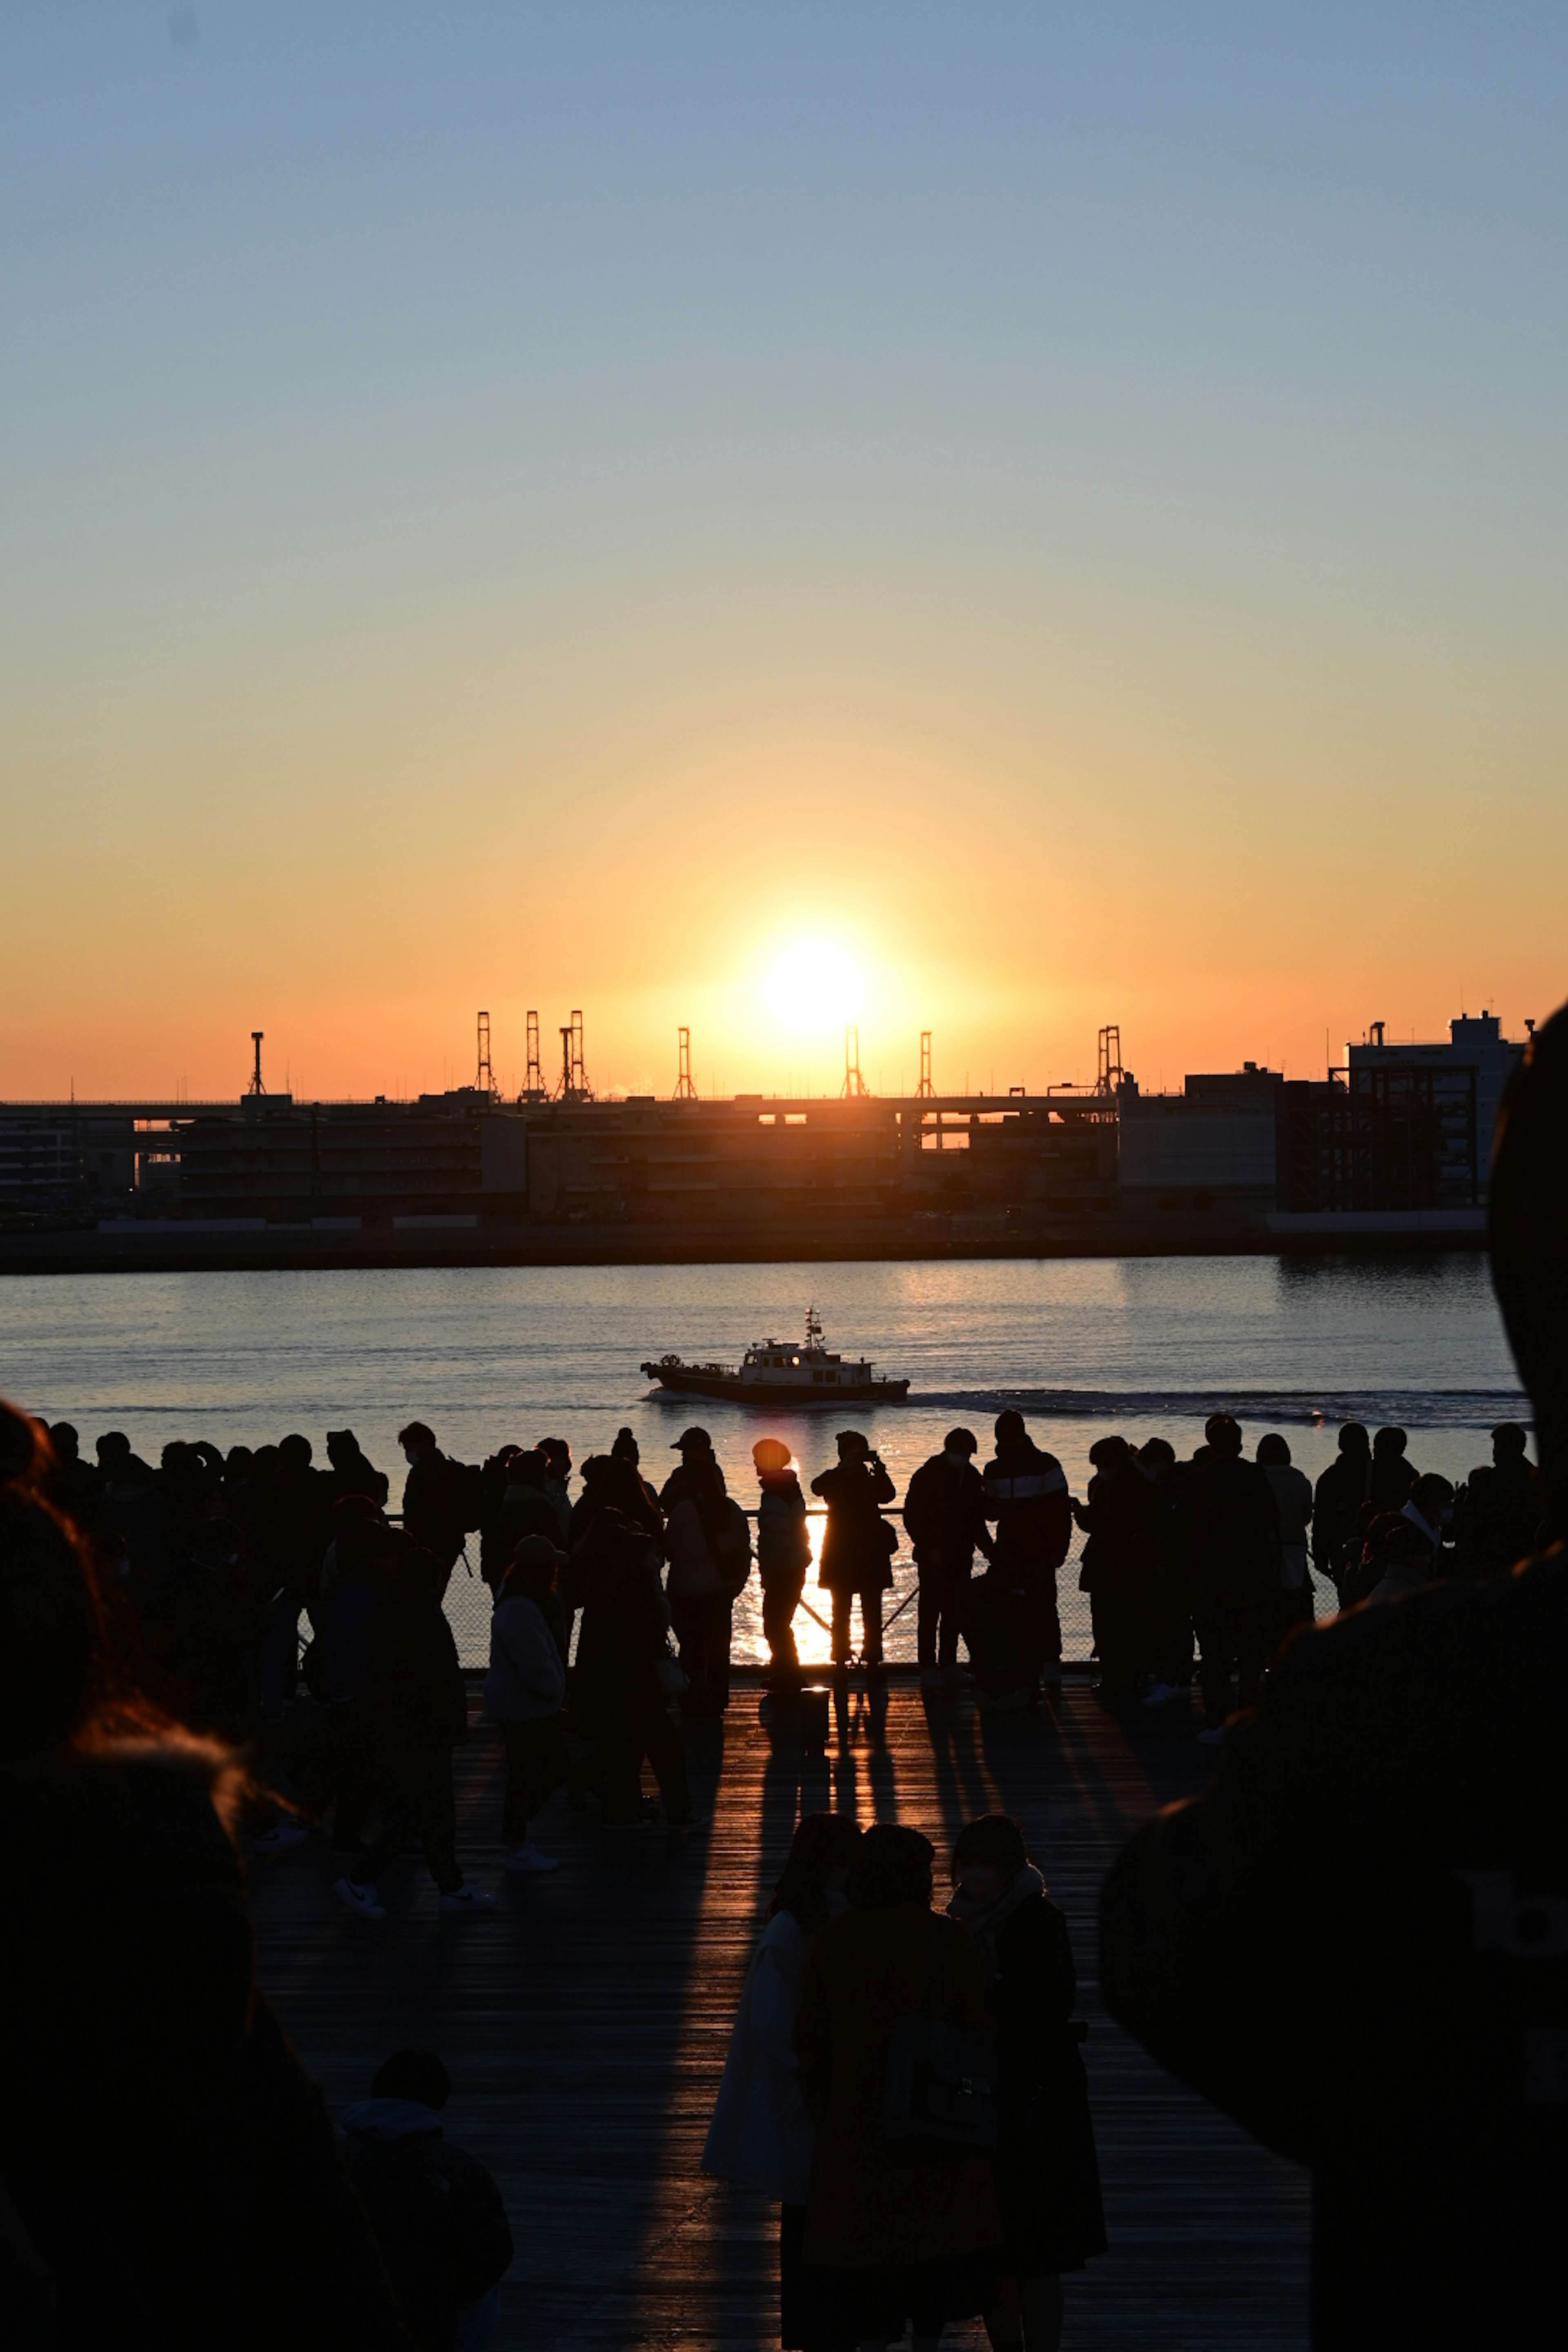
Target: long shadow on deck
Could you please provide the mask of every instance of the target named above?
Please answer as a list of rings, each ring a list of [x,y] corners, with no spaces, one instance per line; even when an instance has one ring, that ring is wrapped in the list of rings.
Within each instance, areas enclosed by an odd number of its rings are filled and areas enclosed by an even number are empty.
[[[777,2342],[776,2210],[702,2177],[699,2161],[743,1973],[799,1812],[822,1806],[921,1826],[945,1854],[963,1821],[998,1807],[1018,1815],[1072,1929],[1111,2246],[1108,2256],[1068,2283],[1068,2347],[1293,2348],[1307,2344],[1305,2182],[1163,2074],[1104,2015],[1095,1975],[1095,1912],[1105,1865],[1138,1821],[1200,1784],[1208,1762],[1191,1717],[1106,1711],[1081,1684],[1039,1714],[978,1717],[967,1701],[846,1694],[825,1757],[804,1754],[793,1725],[763,1729],[754,1690],[739,1685],[725,1726],[695,1726],[687,1739],[695,1799],[711,1826],[684,1845],[658,1832],[620,1835],[574,1822],[558,1798],[539,1823],[540,1841],[563,1859],[552,1878],[507,1880],[500,1869],[500,1741],[481,1722],[460,1762],[460,1853],[474,1876],[502,1890],[497,1919],[442,1920],[421,1863],[403,1864],[383,1927],[339,1915],[326,1863],[305,1849],[252,1874],[262,1981],[335,2111],[363,2094],[376,2062],[405,2042],[440,2050],[455,2079],[447,2130],[498,2174],[519,2251],[503,2293],[505,2345],[591,2352],[643,2345],[750,2348]]]

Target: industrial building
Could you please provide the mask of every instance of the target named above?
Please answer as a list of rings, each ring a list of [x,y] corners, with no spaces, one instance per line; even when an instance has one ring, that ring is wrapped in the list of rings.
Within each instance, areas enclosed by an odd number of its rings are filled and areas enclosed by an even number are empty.
[[[1476,1238],[1483,1223],[1487,1150],[1503,1085],[1522,1049],[1489,1013],[1454,1021],[1447,1045],[1388,1045],[1380,1024],[1321,1081],[1299,1081],[1248,1062],[1237,1072],[1189,1074],[1179,1095],[1145,1095],[1121,1066],[1117,1030],[1101,1032],[1096,1084],[1030,1096],[937,1096],[930,1082],[930,1035],[923,1038],[920,1092],[877,1097],[864,1088],[853,1030],[840,1097],[697,1098],[684,1034],[678,1095],[595,1098],[585,1072],[580,1013],[563,1027],[561,1083],[546,1091],[531,1019],[529,1082],[516,1101],[502,1100],[489,1077],[487,1021],[481,1017],[479,1083],[412,1101],[302,1102],[262,1088],[259,1034],[251,1088],[237,1102],[0,1105],[0,1263],[26,1261],[25,1236],[71,1231],[132,1250],[160,1235],[174,1254],[205,1240],[240,1255],[292,1245],[397,1259],[437,1244],[491,1257],[603,1248],[616,1255],[915,1254],[945,1247],[1055,1252],[1267,1247],[1345,1236]]]

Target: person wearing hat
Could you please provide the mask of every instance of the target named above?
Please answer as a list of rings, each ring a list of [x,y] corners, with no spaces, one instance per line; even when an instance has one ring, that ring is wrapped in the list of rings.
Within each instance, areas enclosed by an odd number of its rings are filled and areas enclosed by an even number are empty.
[[[658,1496],[659,1507],[667,1518],[680,1501],[696,1492],[707,1489],[716,1478],[720,1493],[725,1491],[722,1472],[715,1455],[710,1433],[700,1425],[693,1425],[683,1431],[669,1449],[680,1454],[680,1462],[668,1478]]]
[[[850,1633],[851,1603],[858,1594],[861,1607],[863,1663],[871,1680],[882,1680],[882,1595],[893,1583],[890,1559],[898,1542],[895,1532],[878,1507],[895,1499],[896,1488],[879,1458],[860,1432],[847,1431],[837,1434],[838,1462],[812,1481],[812,1491],[827,1504],[827,1520],[819,1569],[819,1584],[832,1593],[832,1651],[835,1668],[847,1668],[851,1657]]]
[[[922,1685],[929,1688],[972,1679],[957,1663],[957,1643],[962,1632],[974,1553],[978,1549],[990,1562],[995,1551],[986,1521],[984,1481],[973,1462],[978,1442],[970,1429],[960,1427],[948,1432],[942,1453],[932,1455],[912,1475],[906,1495],[904,1521],[913,1551],[919,1582],[917,1628],[918,1656]]]
[[[531,1534],[520,1543],[500,1588],[491,1622],[489,1664],[484,1685],[485,1713],[500,1727],[509,1767],[502,1821],[505,1867],[511,1873],[539,1874],[559,1867],[530,1837],[530,1824],[552,1791],[567,1779],[569,1763],[561,1721],[566,1689],[566,1659],[561,1635],[563,1618],[552,1596],[565,1558],[542,1534]]]
[[[790,1691],[797,1686],[801,1671],[792,1623],[801,1601],[811,1552],[805,1505],[788,1444],[782,1439],[764,1437],[753,1444],[752,1456],[761,1490],[757,1522],[757,1558],[763,1594],[763,1623],[770,1652],[770,1681],[774,1690]]]

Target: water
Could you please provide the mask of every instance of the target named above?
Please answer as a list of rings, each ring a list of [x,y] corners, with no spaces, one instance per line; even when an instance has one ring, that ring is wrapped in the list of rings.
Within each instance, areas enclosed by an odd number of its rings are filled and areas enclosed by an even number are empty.
[[[733,1495],[755,1501],[750,1447],[764,1429],[790,1441],[805,1482],[834,1458],[833,1433],[845,1412],[880,1451],[899,1487],[956,1422],[987,1443],[995,1412],[1014,1403],[1083,1494],[1092,1440],[1113,1428],[1136,1440],[1159,1433],[1190,1453],[1211,1410],[1234,1411],[1251,1444],[1268,1427],[1281,1430],[1310,1476],[1328,1463],[1342,1418],[1405,1426],[1415,1461],[1457,1479],[1488,1454],[1484,1433],[1499,1418],[1528,1418],[1479,1255],[1386,1262],[1243,1258],[176,1274],[11,1278],[0,1285],[0,1393],[93,1436],[118,1426],[149,1459],[173,1436],[257,1444],[300,1429],[321,1448],[327,1426],[352,1425],[378,1467],[401,1475],[395,1432],[416,1416],[432,1424],[445,1451],[476,1461],[502,1443],[563,1435],[579,1461],[629,1424],[640,1441],[645,1474],[661,1485],[679,1431],[695,1420],[710,1429]],[[829,1345],[913,1383],[905,1406],[768,1411],[651,1396],[637,1364],[665,1352],[734,1360],[759,1336],[799,1337],[809,1302],[824,1316]],[[447,1603],[468,1663],[485,1656],[489,1597],[459,1567]],[[1089,1654],[1088,1612],[1070,1563],[1059,1578],[1068,1654]],[[763,1656],[754,1577],[736,1612],[736,1655]],[[826,1636],[803,1613],[796,1624],[803,1657],[826,1657]],[[913,1607],[891,1628],[889,1655],[913,1654]],[[889,1612],[909,1593],[913,1571],[901,1546]]]

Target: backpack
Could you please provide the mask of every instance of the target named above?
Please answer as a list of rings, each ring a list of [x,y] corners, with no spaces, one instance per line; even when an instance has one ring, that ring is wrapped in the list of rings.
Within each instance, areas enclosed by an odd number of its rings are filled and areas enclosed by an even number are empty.
[[[889,2142],[980,2151],[994,2148],[997,2137],[996,2040],[994,2027],[953,2024],[931,2015],[930,2007],[943,1958],[955,1951],[962,1930],[954,1921],[938,1916],[929,1944],[920,2007],[893,2019],[884,2083],[883,2135]]]
[[[464,1533],[479,1531],[486,1514],[488,1502],[483,1469],[447,1457],[446,1464],[446,1497],[453,1528]]]

